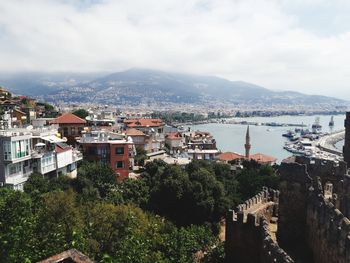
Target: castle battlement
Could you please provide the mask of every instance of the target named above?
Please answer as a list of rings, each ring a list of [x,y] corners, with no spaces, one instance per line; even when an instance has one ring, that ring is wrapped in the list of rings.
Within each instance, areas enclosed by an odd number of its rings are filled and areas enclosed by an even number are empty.
[[[227,215],[226,222],[226,240],[225,244],[226,248],[226,256],[227,262],[248,263],[254,262],[269,263],[292,263],[294,262],[283,249],[279,247],[270,229],[271,219],[277,215],[279,195],[279,191],[264,187],[263,190],[253,197],[247,200],[243,203],[237,206],[235,210],[230,210]],[[254,254],[250,252],[254,250]]]

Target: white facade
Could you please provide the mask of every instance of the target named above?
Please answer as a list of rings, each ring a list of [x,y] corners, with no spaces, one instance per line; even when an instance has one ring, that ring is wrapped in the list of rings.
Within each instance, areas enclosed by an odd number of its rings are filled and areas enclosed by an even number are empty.
[[[23,190],[23,186],[30,175],[34,172],[49,176],[57,176],[60,174],[66,174],[74,178],[76,175],[77,162],[82,159],[81,153],[67,145],[65,145],[62,139],[56,137],[57,131],[56,127],[46,127],[48,128],[34,129],[30,130],[26,129],[12,129],[0,131],[0,184],[12,186],[14,189]]]

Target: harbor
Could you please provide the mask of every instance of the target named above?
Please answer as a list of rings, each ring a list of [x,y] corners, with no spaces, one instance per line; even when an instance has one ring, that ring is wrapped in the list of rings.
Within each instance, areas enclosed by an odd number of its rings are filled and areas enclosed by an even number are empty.
[[[222,151],[244,152],[244,147],[243,142],[247,125],[250,125],[251,140],[252,146],[252,151],[257,152],[262,152],[278,158],[278,163],[293,154],[304,154],[298,149],[300,153],[293,153],[284,148],[285,144],[293,143],[297,141],[301,135],[301,130],[304,133],[309,133],[310,138],[314,137],[314,140],[318,141],[317,137],[322,137],[322,135],[327,135],[335,133],[335,131],[342,131],[344,127],[344,123],[345,115],[333,115],[334,126],[328,126],[331,119],[331,115],[291,116],[287,116],[238,118],[228,120],[224,123],[219,122],[194,125],[189,125],[193,131],[199,130],[208,131],[216,138],[218,148]],[[322,127],[320,134],[312,134],[312,126],[315,122],[316,117],[319,117],[319,123]],[[275,126],[263,126],[267,123],[286,124],[303,124],[303,127],[289,127],[285,125]],[[289,138],[281,135],[288,133],[289,130],[296,134],[294,141]],[[341,150],[344,142],[340,140],[336,146]],[[326,151],[321,151],[325,154],[329,154]],[[259,125],[252,125],[257,122]],[[318,147],[316,150],[320,150]],[[295,132],[297,129],[298,133]]]

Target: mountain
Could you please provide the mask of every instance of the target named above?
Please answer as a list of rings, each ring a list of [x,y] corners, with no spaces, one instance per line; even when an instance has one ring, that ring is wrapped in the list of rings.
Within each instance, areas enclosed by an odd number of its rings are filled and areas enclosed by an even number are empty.
[[[177,103],[208,104],[217,102],[229,104],[272,105],[307,105],[309,106],[322,104],[344,106],[350,103],[340,99],[330,97],[314,95],[306,95],[301,93],[289,91],[273,91],[250,83],[239,81],[230,81],[219,77],[209,76],[192,75],[166,72],[146,69],[131,69],[126,71],[105,75],[82,74],[33,76],[25,78],[21,77],[4,81],[0,74],[0,84],[5,83],[8,88],[14,92],[37,97],[50,101],[77,102],[91,102],[103,104],[118,104],[161,103]]]

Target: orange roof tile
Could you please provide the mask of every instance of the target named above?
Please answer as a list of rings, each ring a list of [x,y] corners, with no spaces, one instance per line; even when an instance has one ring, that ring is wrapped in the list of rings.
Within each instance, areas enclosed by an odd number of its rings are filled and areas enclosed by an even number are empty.
[[[277,161],[277,158],[270,156],[260,153],[257,153],[252,155],[251,154],[250,159],[252,159],[260,163],[273,163]]]
[[[56,119],[52,121],[50,121],[50,124],[86,124],[86,120],[82,119],[75,115],[71,113],[65,113],[61,115],[61,116]]]
[[[145,134],[141,131],[134,128],[130,128],[126,130],[125,134],[129,136],[144,136]]]
[[[170,132],[172,133],[167,133],[165,136],[166,139],[171,140],[181,140],[182,138],[182,137],[181,133],[177,132]]]
[[[126,126],[130,128],[135,127],[158,127],[164,125],[163,121],[160,119],[147,119],[143,118],[145,119],[128,119],[124,120],[124,122],[126,125]]]
[[[225,152],[220,154],[216,157],[220,160],[223,161],[229,161],[238,159],[242,159],[246,158],[244,156],[237,153],[229,152]]]

